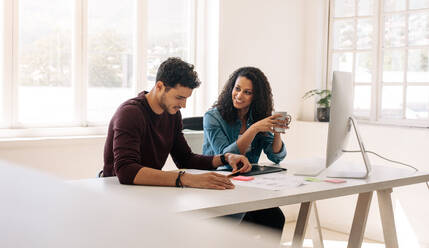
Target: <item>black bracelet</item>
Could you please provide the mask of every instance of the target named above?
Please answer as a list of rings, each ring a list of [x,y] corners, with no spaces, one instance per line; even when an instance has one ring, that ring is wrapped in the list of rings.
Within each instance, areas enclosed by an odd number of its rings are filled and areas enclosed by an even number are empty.
[[[185,175],[185,171],[179,171],[178,176],[176,180],[176,187],[180,187],[182,188],[184,187],[181,181],[181,177],[184,173]]]
[[[223,165],[227,165],[229,163],[226,161],[225,154],[221,154],[223,155],[220,155],[220,159]]]

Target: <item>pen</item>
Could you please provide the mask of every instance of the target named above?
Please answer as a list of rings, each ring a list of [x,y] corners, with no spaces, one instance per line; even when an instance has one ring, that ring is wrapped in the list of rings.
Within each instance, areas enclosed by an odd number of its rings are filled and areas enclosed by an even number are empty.
[[[228,174],[227,176],[228,178],[232,177],[237,176],[240,174],[240,171],[236,171],[236,172]]]
[[[240,174],[240,170],[243,166],[243,164],[240,160],[240,162],[238,162],[237,167],[237,171],[226,176],[230,178],[231,177],[238,176]]]

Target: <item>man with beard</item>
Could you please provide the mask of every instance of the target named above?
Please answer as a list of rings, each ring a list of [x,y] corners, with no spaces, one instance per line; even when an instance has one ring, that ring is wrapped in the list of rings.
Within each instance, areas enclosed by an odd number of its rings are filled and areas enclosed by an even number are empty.
[[[189,187],[215,189],[231,189],[235,187],[226,176],[213,172],[201,174],[191,174],[182,172],[166,171],[161,171],[169,154],[171,154],[173,160],[178,168],[187,168],[213,170],[222,165],[228,164],[232,166],[234,173],[240,166],[240,171],[245,172],[251,170],[251,165],[245,156],[229,153],[213,156],[198,155],[193,153],[187,143],[182,132],[182,119],[179,109],[186,107],[186,100],[191,96],[193,89],[201,85],[193,65],[187,63],[178,58],[169,58],[160,65],[156,78],[156,83],[150,92],[141,92],[138,96],[123,103],[118,109],[110,122],[104,150],[104,176],[117,176],[121,184],[157,185],[162,186]]]

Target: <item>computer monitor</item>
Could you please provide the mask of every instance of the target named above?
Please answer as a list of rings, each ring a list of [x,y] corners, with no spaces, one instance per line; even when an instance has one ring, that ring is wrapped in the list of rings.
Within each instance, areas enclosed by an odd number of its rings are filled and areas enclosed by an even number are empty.
[[[326,160],[320,160],[316,159],[315,161],[308,160],[302,165],[297,166],[295,175],[316,176],[322,172],[326,168],[330,167],[342,155],[347,144],[350,134],[351,126],[353,126],[353,130],[356,136],[365,166],[365,171],[358,171],[351,169],[350,161],[341,161],[341,165],[336,166],[328,171],[327,176],[329,177],[348,178],[367,178],[371,170],[371,165],[358,129],[357,122],[353,116],[353,92],[354,88],[352,78],[352,74],[348,72],[333,71],[331,107],[330,110],[330,119],[328,133],[326,156]],[[339,166],[341,170],[337,170]]]
[[[346,167],[341,171],[329,171],[328,176],[329,177],[360,178],[366,178],[369,174],[371,170],[371,166],[359,131],[356,119],[353,116],[353,90],[354,88],[351,73],[347,72],[334,71],[332,85],[332,93],[330,115],[330,120],[328,132],[326,159],[326,168],[333,164],[342,154],[348,143],[351,128],[353,125],[353,130],[356,136],[365,166],[365,171],[354,171],[350,170]]]

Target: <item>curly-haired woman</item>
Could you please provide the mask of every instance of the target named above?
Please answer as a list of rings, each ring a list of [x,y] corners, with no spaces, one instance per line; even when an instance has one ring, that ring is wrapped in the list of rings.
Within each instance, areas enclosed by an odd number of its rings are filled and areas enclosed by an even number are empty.
[[[274,132],[274,127],[287,128],[287,121],[275,120],[281,115],[271,115],[273,108],[273,99],[270,85],[266,77],[262,71],[254,67],[243,67],[238,69],[231,75],[223,89],[212,109],[205,113],[203,122],[204,130],[204,135],[203,154],[208,155],[224,154],[226,152],[245,155],[251,163],[257,163],[261,154],[262,150],[272,162],[278,163],[284,159],[286,155],[286,151],[285,146],[281,139],[280,133]],[[279,208],[272,208],[270,209],[260,210],[246,213],[244,220],[250,222],[259,224],[280,230],[282,230],[284,223],[284,216]],[[234,217],[243,218],[243,214]]]

